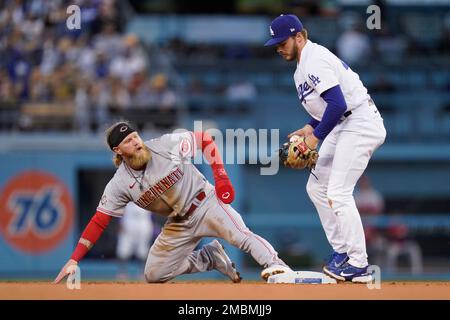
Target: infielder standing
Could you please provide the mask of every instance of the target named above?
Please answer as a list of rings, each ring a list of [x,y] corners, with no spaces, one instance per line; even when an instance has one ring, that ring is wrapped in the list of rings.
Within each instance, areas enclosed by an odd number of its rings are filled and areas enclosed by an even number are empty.
[[[264,239],[249,230],[238,213],[229,204],[234,200],[234,189],[228,177],[216,145],[211,136],[204,132],[188,132],[164,135],[159,138],[143,142],[137,132],[127,122],[120,122],[110,127],[106,132],[107,143],[114,154],[113,160],[118,170],[106,186],[95,214],[85,229],[71,257],[55,279],[55,283],[61,281],[85,255],[93,246],[109,223],[112,217],[121,217],[128,202],[133,202],[145,209],[168,217],[166,224],[150,249],[145,268],[145,277],[148,282],[166,282],[179,275],[206,271],[215,269],[227,276],[234,282],[242,280],[220,243],[215,239],[195,252],[194,249],[203,237],[219,237],[250,254],[264,269],[260,275],[266,280],[270,275],[292,271],[279,257],[273,247]],[[214,174],[215,186],[211,185],[190,160],[199,148],[210,164]]]
[[[357,74],[326,48],[309,40],[306,31],[296,15],[281,15],[272,21],[270,27],[271,39],[266,42],[265,46],[276,46],[277,52],[287,61],[297,61],[297,66],[294,76],[295,85],[302,104],[311,117],[310,121],[302,128],[290,134],[289,138],[295,135],[304,136],[306,145],[312,149],[316,149],[319,141],[323,141],[319,153],[319,157],[315,170],[317,178],[310,174],[306,189],[317,210],[328,240],[334,251],[324,268],[325,273],[338,280],[357,282],[368,282],[373,279],[367,270],[368,264],[363,226],[353,196],[353,190],[359,178],[366,168],[373,153],[385,140],[386,132],[381,116]]]

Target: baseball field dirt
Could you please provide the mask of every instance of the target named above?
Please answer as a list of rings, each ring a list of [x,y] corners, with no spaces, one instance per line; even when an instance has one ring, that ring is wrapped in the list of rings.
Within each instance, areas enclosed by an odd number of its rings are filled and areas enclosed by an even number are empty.
[[[68,290],[65,283],[56,285],[44,282],[0,282],[0,300],[19,299],[37,299],[41,300],[50,299],[61,300],[98,299],[113,300],[117,299],[124,300],[130,299],[139,300],[143,299],[150,300],[300,300],[357,299],[381,300],[401,299],[450,300],[450,282],[383,282],[380,289],[368,289],[366,285],[341,283],[332,285],[296,284],[268,284],[260,282],[245,281],[237,284],[215,281],[203,282],[173,282],[162,284],[154,284],[123,282],[81,282],[81,289]]]

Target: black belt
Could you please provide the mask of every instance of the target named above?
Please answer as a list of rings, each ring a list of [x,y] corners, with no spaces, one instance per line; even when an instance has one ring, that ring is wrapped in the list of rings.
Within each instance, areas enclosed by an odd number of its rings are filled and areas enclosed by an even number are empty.
[[[344,113],[344,117],[347,118],[353,113],[351,112],[353,111],[349,110],[348,111]],[[369,106],[374,104],[373,100],[371,99],[369,99]]]
[[[346,111],[343,115],[345,118],[349,117],[352,113],[352,111],[350,110],[348,111]],[[370,105],[374,105],[374,103],[372,99],[369,99],[368,104]]]

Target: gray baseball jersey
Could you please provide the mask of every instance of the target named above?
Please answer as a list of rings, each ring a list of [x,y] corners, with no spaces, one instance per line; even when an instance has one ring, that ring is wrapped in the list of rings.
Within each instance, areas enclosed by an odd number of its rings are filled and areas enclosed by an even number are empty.
[[[105,188],[103,195],[97,208],[98,211],[116,217],[122,217],[127,202],[133,202],[144,209],[167,216],[184,216],[195,196],[202,191],[209,193],[215,189],[189,160],[195,155],[196,147],[195,137],[191,131],[182,133],[169,134],[144,142],[151,152],[151,159],[147,165],[145,171],[136,171],[123,162]]]
[[[181,274],[207,271],[216,267],[219,262],[206,245],[199,250],[193,251],[203,237],[219,237],[251,255],[262,266],[280,265],[286,266],[272,246],[265,240],[249,230],[239,214],[229,205],[223,203],[216,197],[214,188],[189,160],[195,155],[196,145],[192,131],[179,134],[168,134],[144,143],[151,149],[151,158],[144,172],[133,170],[124,163],[120,165],[114,176],[107,185],[97,210],[108,215],[119,217],[123,214],[124,208],[128,202],[135,202],[138,206],[169,217],[149,252],[145,269],[145,276],[148,282],[165,282]],[[195,201],[195,197],[202,191],[206,192],[204,199],[199,201],[194,214],[187,215],[186,213]]]

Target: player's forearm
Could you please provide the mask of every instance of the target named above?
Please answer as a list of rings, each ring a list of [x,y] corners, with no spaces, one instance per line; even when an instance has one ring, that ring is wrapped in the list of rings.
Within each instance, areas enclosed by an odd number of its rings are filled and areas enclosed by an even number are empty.
[[[219,151],[213,139],[208,133],[204,132],[194,132],[195,137],[197,145],[201,149],[203,154],[210,164],[214,175],[214,179],[217,180],[227,176],[223,163],[223,161]]]
[[[73,253],[70,258],[78,262],[82,259],[93,246],[100,237],[103,232],[106,228],[110,221],[112,217],[97,211],[95,215],[93,216],[83,232]]]
[[[204,132],[196,132],[194,133],[197,145],[201,148],[203,154],[210,164],[213,172],[215,183],[215,191],[217,196],[223,203],[228,204],[232,203],[235,196],[235,192],[233,187],[229,179],[224,167],[222,159],[216,144],[210,135]]]
[[[333,129],[337,124],[342,116],[346,112],[347,107],[342,91],[339,85],[331,88],[322,93],[322,98],[327,102],[327,106],[320,122],[314,130],[313,135],[322,141]]]
[[[321,122],[313,118],[311,118],[309,122],[307,124],[311,126],[314,130],[320,123]]]

